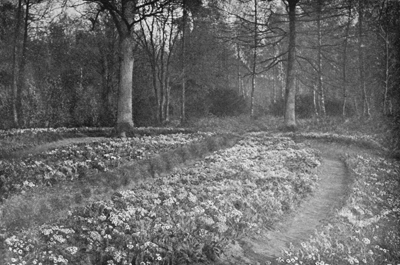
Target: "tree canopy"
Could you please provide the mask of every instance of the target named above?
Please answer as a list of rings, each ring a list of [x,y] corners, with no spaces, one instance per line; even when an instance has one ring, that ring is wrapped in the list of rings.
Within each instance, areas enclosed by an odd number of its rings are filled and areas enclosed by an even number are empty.
[[[399,29],[400,23],[400,1],[354,0],[317,1],[301,0],[233,0],[229,1],[201,0],[117,0],[8,0],[0,2],[0,122],[0,128],[26,127],[93,126],[114,126],[121,135],[133,127],[180,121],[208,115],[284,115],[287,128],[295,129],[297,118],[317,116],[346,116],[358,115],[365,118],[378,115],[399,115],[400,52]]]

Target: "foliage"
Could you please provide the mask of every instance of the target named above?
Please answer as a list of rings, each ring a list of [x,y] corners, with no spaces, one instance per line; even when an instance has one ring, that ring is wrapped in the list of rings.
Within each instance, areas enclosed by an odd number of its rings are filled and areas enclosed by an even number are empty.
[[[86,144],[74,144],[64,147],[53,149],[41,154],[21,159],[4,160],[0,162],[1,167],[0,172],[0,188],[1,194],[0,201],[6,199],[10,193],[17,193],[38,186],[52,186],[56,183],[64,181],[71,181],[84,178],[89,170],[106,171],[128,162],[133,161],[148,159],[157,153],[161,153],[187,145],[193,142],[198,142],[204,139],[205,134],[171,134],[169,135],[143,136],[121,139],[106,139]]]
[[[316,115],[313,105],[314,103],[313,95],[309,94],[304,94],[306,95],[301,95],[297,96],[296,101],[296,116],[301,119],[307,119],[311,118]],[[325,104],[326,115],[330,117],[342,117],[342,102],[338,99],[328,98],[324,100]],[[346,116],[349,117],[354,116],[355,112],[353,106],[347,102],[346,107]]]
[[[169,175],[140,183],[132,189],[114,194],[112,201],[99,201],[72,212],[66,219],[54,224],[44,225],[38,229],[8,236],[5,241],[9,249],[6,256],[7,264],[50,262],[58,264],[140,264],[193,264],[197,262],[215,262],[220,258],[227,243],[238,238],[243,234],[260,229],[272,223],[284,213],[294,208],[302,198],[316,188],[316,177],[312,171],[320,163],[312,150],[296,144],[288,138],[273,138],[264,133],[252,133],[246,135],[239,143],[231,148],[213,153],[189,168],[176,169]],[[286,168],[288,160],[297,167]]]
[[[220,90],[215,90],[210,92],[208,96],[208,100],[210,101],[210,108],[209,112],[213,115],[220,117],[229,116],[237,116],[246,113],[247,109],[247,105],[245,99],[241,96],[235,91],[231,89],[222,89]]]
[[[400,213],[399,208],[400,204],[399,195],[400,182],[399,178],[400,168],[398,161],[391,161],[380,157],[359,155],[346,157],[346,162],[351,171],[353,181],[350,192],[345,204],[334,219],[329,221],[327,225],[317,231],[315,235],[308,241],[303,242],[299,248],[285,253],[283,257],[279,259],[279,264],[397,264],[400,260],[400,235],[399,227]]]
[[[396,119],[394,118],[382,116],[378,116],[367,119],[361,119],[358,117],[345,118],[347,119],[333,117],[325,118],[316,118],[299,120],[299,127],[302,132],[308,132],[316,134],[324,133],[327,134],[333,134],[340,138],[353,138],[355,145],[359,139],[358,143],[364,142],[366,147],[376,148],[381,149],[380,145],[392,151],[398,149],[398,144],[396,141]],[[347,143],[351,143],[349,140]]]
[[[285,108],[284,100],[280,98],[280,99],[275,102],[272,103],[269,107],[268,113],[271,115],[275,116],[282,117],[284,116],[284,112]]]
[[[209,115],[209,116],[204,118],[196,119],[192,119],[190,126],[200,131],[219,132],[226,132],[239,133],[239,134],[247,132],[256,131],[276,130],[282,122],[282,119],[271,116],[266,116],[260,117],[256,119],[252,119],[247,115],[242,115],[235,117],[225,117],[223,118]]]

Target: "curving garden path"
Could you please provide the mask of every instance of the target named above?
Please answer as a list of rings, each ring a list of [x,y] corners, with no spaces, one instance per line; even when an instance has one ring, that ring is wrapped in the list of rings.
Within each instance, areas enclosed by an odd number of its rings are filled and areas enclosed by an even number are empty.
[[[347,170],[340,158],[344,151],[349,151],[336,148],[334,144],[312,141],[308,141],[311,147],[321,151],[322,161],[317,173],[320,178],[318,187],[313,195],[309,199],[302,203],[300,207],[275,226],[273,230],[263,232],[256,236],[246,238],[241,241],[240,245],[232,245],[232,249],[227,252],[227,260],[229,264],[275,264],[277,257],[281,256],[282,250],[289,249],[290,244],[295,248],[310,237],[318,226],[328,222],[331,217],[345,200],[349,180]]]

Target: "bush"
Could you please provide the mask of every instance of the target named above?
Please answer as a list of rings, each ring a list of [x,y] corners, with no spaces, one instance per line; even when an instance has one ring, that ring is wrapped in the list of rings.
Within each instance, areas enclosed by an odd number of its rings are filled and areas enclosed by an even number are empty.
[[[224,116],[237,116],[246,113],[247,109],[247,105],[245,99],[241,96],[235,91],[231,89],[218,89],[211,91],[208,95],[208,100],[210,103],[210,107],[209,112],[214,115],[219,117]]]
[[[313,100],[313,95],[309,94],[304,95],[298,95],[296,98],[296,110],[295,108],[297,118],[303,119],[308,118],[315,116],[314,104]],[[329,116],[339,117],[342,116],[342,99],[325,99],[325,105],[326,115]],[[270,114],[274,116],[284,116],[285,110],[285,103],[284,99],[281,99],[276,102],[272,104],[269,109]],[[353,105],[347,103],[346,108],[346,116],[351,116],[355,115],[355,111]]]
[[[275,116],[284,116],[285,108],[285,103],[284,99],[280,99],[276,101],[277,102],[271,104],[269,108],[269,114]]]
[[[300,95],[296,97],[296,106],[295,110],[296,112],[296,116],[299,118],[308,118],[312,117],[315,113],[313,104],[313,96],[311,95]]]
[[[343,112],[342,113],[343,105],[342,100],[334,99],[328,99],[325,101],[325,105],[326,113],[328,116],[333,116],[338,117],[342,116]],[[351,104],[347,102],[346,107],[346,116],[349,117],[354,116],[355,114],[355,110],[352,104]]]

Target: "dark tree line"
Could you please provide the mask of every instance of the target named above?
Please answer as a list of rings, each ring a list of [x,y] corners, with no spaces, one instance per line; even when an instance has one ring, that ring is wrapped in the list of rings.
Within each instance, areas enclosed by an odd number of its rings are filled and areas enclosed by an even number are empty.
[[[399,115],[400,55],[400,1],[386,0],[234,0],[230,1],[172,0],[87,0],[73,1],[7,0],[0,3],[0,128],[59,126],[114,126],[122,136],[134,126],[161,124],[176,121],[184,123],[190,118],[210,115],[236,115],[245,113],[252,117],[264,114],[284,115],[286,128],[296,129],[296,117],[336,115],[346,117],[354,114],[364,118],[382,115]]]

